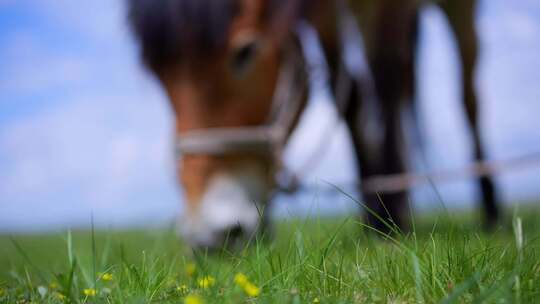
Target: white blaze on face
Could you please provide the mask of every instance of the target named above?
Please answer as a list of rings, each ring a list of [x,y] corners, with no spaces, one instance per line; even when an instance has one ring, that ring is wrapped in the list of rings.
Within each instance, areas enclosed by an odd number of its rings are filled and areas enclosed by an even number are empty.
[[[243,170],[235,173],[219,173],[212,177],[202,198],[196,210],[191,210],[185,213],[179,221],[180,233],[190,245],[198,247],[218,247],[222,245],[234,230],[240,230],[244,237],[249,237],[258,231],[263,219],[263,204],[268,192],[268,185],[263,175],[258,173],[254,170]]]

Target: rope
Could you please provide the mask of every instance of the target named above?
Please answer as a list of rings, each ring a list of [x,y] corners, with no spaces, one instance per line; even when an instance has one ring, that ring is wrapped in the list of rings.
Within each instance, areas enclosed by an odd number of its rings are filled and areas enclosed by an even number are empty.
[[[431,182],[452,182],[474,177],[481,177],[528,169],[535,167],[540,166],[540,151],[519,157],[512,158],[504,160],[475,162],[467,166],[461,168],[444,170],[432,171],[427,173],[407,174],[396,174],[381,176],[375,176],[368,179],[363,183],[362,188],[365,193],[389,193],[403,191],[413,187]]]
[[[374,176],[366,179],[361,183],[348,183],[346,186],[356,186],[365,194],[373,194],[394,193],[411,189],[411,188],[430,183],[448,183],[467,179],[500,174],[533,169],[540,166],[540,152],[536,152],[525,155],[504,160],[475,162],[467,166],[451,169],[439,170],[423,173],[407,173],[384,175]],[[298,188],[304,190],[312,190],[313,186],[299,183]],[[337,187],[346,185],[342,184]]]

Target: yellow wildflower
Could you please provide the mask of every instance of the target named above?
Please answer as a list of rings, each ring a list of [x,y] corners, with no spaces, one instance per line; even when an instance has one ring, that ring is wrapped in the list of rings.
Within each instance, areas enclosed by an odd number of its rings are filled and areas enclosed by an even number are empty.
[[[193,276],[193,275],[196,271],[196,265],[193,263],[187,263],[185,267],[185,271],[188,276]]]
[[[248,296],[253,297],[258,297],[260,293],[260,288],[249,282],[247,282],[243,287],[244,291]]]
[[[214,285],[215,283],[215,278],[214,278],[211,276],[206,276],[200,279],[199,279],[198,283],[201,288],[208,288]]]
[[[87,296],[92,297],[96,295],[96,290],[93,288],[88,288],[83,290],[84,295]]]
[[[101,279],[104,281],[109,281],[113,280],[113,275],[109,273],[105,273],[101,275]]]
[[[66,296],[63,294],[59,292],[55,292],[55,294],[54,294],[56,298],[62,301],[66,299]]]
[[[234,278],[234,282],[243,289],[246,294],[251,297],[257,297],[260,293],[260,288],[250,282],[247,276],[242,273],[237,273]]]
[[[204,303],[203,299],[199,296],[194,294],[190,294],[192,295],[187,295],[184,299],[184,304],[202,304]]]
[[[242,273],[237,273],[234,278],[234,282],[241,287],[244,287],[245,284],[249,282],[247,276]]]
[[[176,287],[176,290],[182,293],[186,293],[189,289],[187,285],[183,284],[181,285]]]
[[[312,302],[312,303],[316,304],[320,303],[320,302],[319,298],[315,297]]]
[[[57,283],[56,282],[52,282],[49,284],[49,288],[52,289],[57,289],[59,287]]]

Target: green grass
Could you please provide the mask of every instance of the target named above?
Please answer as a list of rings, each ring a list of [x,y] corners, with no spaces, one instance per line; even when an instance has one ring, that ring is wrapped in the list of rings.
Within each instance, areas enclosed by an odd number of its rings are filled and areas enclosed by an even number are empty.
[[[171,230],[115,232],[103,231],[69,232],[36,236],[0,236],[0,303],[182,303],[187,295],[196,295],[205,303],[330,303],[481,303],[540,303],[540,224],[538,211],[527,210],[508,219],[508,224],[495,233],[483,233],[473,215],[438,216],[432,215],[417,219],[412,233],[385,240],[374,236],[354,218],[324,219],[302,219],[282,221],[276,225],[275,241],[267,243],[254,241],[248,249],[234,253],[224,251],[212,254],[191,251],[181,244]],[[259,297],[250,297],[233,280],[237,273],[244,273],[261,291]],[[215,278],[215,284],[203,289],[198,282],[205,277]],[[113,279],[107,282],[100,278],[101,273],[113,274]],[[85,296],[84,289],[95,288],[96,296]],[[522,234],[511,226],[522,220]]]

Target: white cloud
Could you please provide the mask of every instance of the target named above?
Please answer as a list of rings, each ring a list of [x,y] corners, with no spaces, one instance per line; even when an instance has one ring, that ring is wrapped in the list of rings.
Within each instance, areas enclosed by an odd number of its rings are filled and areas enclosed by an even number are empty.
[[[39,92],[46,90],[63,88],[63,89],[78,85],[83,81],[88,81],[92,75],[92,71],[95,70],[91,65],[97,60],[88,61],[80,55],[66,54],[58,54],[48,49],[41,45],[34,33],[27,31],[20,31],[9,34],[7,39],[6,44],[2,49],[2,55],[4,59],[2,76],[0,78],[0,89],[3,94],[19,95],[28,92]]]
[[[178,200],[175,187],[174,169],[170,139],[171,119],[166,102],[158,95],[147,92],[145,101],[137,101],[142,95],[127,95],[122,98],[113,98],[105,96],[85,96],[62,103],[63,107],[56,107],[2,126],[0,133],[0,160],[4,169],[0,172],[0,224],[13,225],[22,219],[9,212],[15,204],[20,211],[46,207],[54,214],[58,214],[56,219],[77,217],[90,211],[116,217],[118,213],[126,212],[125,218],[129,218],[143,206],[148,210],[160,206],[157,214],[172,216],[176,212]],[[70,204],[77,204],[77,211],[71,210]],[[137,196],[148,197],[138,200],[134,200]],[[130,211],[125,211],[125,206],[130,206]],[[154,201],[147,200],[154,195]]]
[[[503,23],[507,28],[510,34],[522,41],[526,43],[537,43],[537,38],[539,34],[540,30],[540,24],[536,18],[525,12],[521,11],[516,11],[508,10],[501,18]]]

